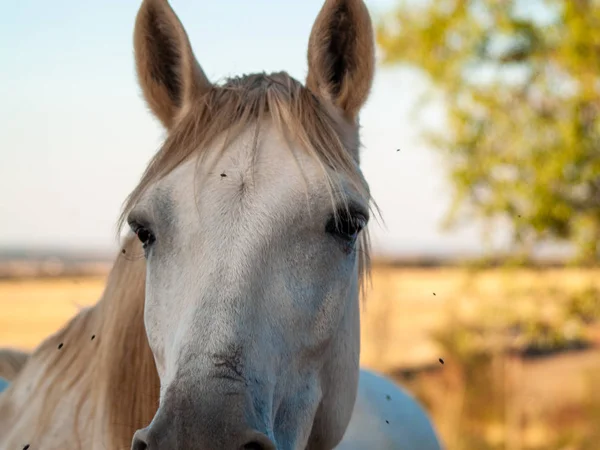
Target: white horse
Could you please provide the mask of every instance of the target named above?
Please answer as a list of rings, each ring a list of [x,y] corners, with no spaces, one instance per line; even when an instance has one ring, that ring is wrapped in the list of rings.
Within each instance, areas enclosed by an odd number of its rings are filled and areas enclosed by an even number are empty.
[[[359,295],[361,282],[368,269],[367,226],[371,199],[359,166],[358,114],[369,93],[374,73],[374,41],[370,17],[362,0],[327,0],[314,24],[309,43],[306,87],[285,73],[248,75],[212,85],[196,60],[185,30],[166,0],[144,0],[137,17],[134,38],[137,73],[147,103],[169,134],[126,203],[122,217],[138,240],[128,239],[112,270],[104,296],[96,306],[84,311],[34,352],[0,400],[0,448],[125,448],[131,443],[132,450],[213,449],[252,450],[354,449],[363,448],[421,450],[441,448],[432,426],[419,404],[390,381],[360,369]]]

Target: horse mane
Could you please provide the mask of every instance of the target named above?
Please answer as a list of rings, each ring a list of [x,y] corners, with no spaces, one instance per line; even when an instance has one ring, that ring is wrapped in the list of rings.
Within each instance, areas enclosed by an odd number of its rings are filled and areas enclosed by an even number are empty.
[[[105,300],[102,313],[102,326],[99,333],[100,345],[97,368],[94,379],[92,396],[95,405],[104,413],[99,433],[107,448],[129,448],[132,437],[136,430],[147,426],[154,416],[159,405],[160,380],[156,368],[153,355],[148,343],[143,319],[144,311],[146,265],[141,245],[135,236],[130,235],[127,239],[110,275],[104,295]]]

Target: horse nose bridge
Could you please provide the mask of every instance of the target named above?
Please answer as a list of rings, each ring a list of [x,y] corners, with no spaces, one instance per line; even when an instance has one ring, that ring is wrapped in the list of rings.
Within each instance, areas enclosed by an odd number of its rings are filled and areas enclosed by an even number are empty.
[[[227,337],[223,334],[219,335],[212,333],[212,335],[203,336],[203,339],[195,340],[193,345],[187,344],[177,359],[175,381],[178,386],[198,386],[208,382],[211,386],[220,385],[228,385],[239,384],[240,388],[249,386],[252,380],[257,380],[253,370],[254,365],[251,353],[251,347],[243,337]]]
[[[228,379],[235,381],[239,381],[247,384],[247,354],[248,350],[242,341],[238,341],[230,340],[228,343],[215,350],[209,352],[208,357],[211,374],[214,377]]]
[[[248,299],[232,300],[229,297],[210,302],[212,307],[209,313],[205,307],[189,322],[181,333],[182,337],[175,364],[177,370],[188,372],[188,368],[193,368],[193,376],[197,376],[197,368],[203,373],[243,380],[258,371],[275,370],[272,366],[278,362],[280,353],[275,336],[281,336],[279,330],[270,325],[269,320],[257,320],[258,312],[242,305],[249,303]]]

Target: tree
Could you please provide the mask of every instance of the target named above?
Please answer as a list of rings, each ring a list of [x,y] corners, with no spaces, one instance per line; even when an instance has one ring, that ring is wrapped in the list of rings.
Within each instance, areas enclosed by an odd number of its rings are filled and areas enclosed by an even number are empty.
[[[428,77],[434,90],[442,95],[448,126],[443,133],[426,132],[431,142],[443,155],[448,166],[453,189],[453,202],[447,217],[447,226],[457,225],[458,219],[476,216],[490,222],[502,217],[510,219],[515,246],[526,251],[544,239],[574,243],[580,261],[593,262],[600,260],[600,57],[600,0],[415,0],[402,3],[378,25],[377,38],[383,53],[384,64],[407,64],[418,68]]]

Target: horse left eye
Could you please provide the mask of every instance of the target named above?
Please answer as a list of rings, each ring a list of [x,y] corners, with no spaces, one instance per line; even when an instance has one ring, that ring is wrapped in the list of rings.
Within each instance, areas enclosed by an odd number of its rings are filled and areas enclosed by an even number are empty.
[[[326,227],[326,232],[335,236],[347,242],[351,243],[355,241],[360,233],[366,225],[366,218],[360,215],[342,215],[337,218],[330,219]]]
[[[138,238],[142,244],[143,248],[145,249],[154,242],[155,238],[151,231],[150,231],[146,228],[142,227],[138,227],[135,231],[135,233]]]

